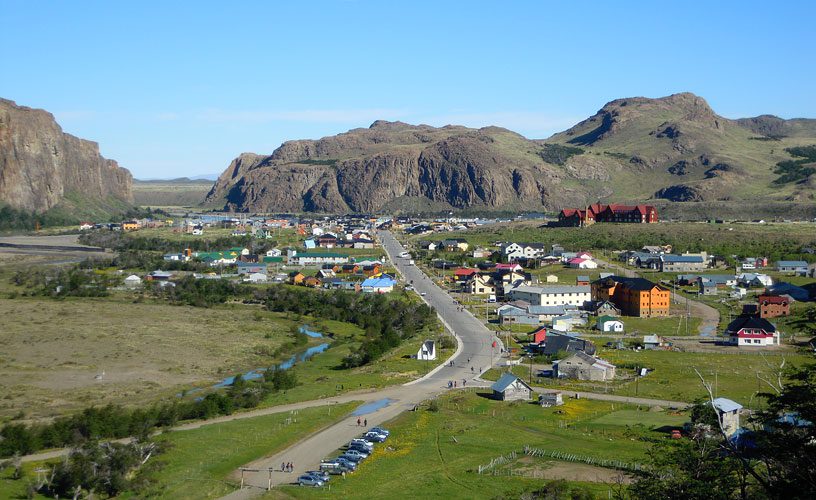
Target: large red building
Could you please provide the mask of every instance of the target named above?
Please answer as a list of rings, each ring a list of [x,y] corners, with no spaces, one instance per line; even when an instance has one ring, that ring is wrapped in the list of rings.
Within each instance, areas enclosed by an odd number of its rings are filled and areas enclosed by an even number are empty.
[[[656,208],[650,205],[629,205],[611,204],[607,205],[603,204],[592,204],[583,209],[568,208],[562,210],[559,214],[559,221],[562,225],[573,226],[584,226],[593,224],[597,222],[628,223],[654,223],[658,222],[658,214]]]

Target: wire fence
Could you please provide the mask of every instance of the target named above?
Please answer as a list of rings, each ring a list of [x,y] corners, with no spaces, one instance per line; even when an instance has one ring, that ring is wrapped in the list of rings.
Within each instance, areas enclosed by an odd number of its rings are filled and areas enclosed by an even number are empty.
[[[584,463],[590,465],[630,472],[643,470],[644,466],[639,463],[632,463],[619,460],[609,459],[605,459],[551,450],[545,450],[525,445],[522,451],[524,455],[535,457],[546,458],[569,462],[580,463]],[[513,451],[506,455],[502,455],[493,459],[487,464],[478,466],[477,471],[478,474],[502,475],[516,475],[512,469],[501,470],[500,467],[513,461],[518,457],[518,452]]]

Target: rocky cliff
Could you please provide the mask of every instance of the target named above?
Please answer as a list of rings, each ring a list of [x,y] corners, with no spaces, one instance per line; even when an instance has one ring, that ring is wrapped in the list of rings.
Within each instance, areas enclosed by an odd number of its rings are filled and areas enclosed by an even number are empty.
[[[393,208],[418,200],[437,207],[482,207],[486,209],[531,209],[552,208],[578,200],[584,192],[560,185],[566,174],[563,168],[544,161],[539,154],[543,146],[505,129],[494,127],[479,129],[451,126],[436,128],[424,125],[415,126],[397,122],[378,121],[366,129],[358,129],[323,139],[286,142],[269,156],[245,153],[236,158],[218,180],[208,195],[206,203],[239,211],[274,211],[365,212]]]
[[[44,212],[60,204],[71,193],[75,199],[86,198],[100,200],[112,198],[129,203],[133,201],[131,190],[132,177],[129,171],[118,166],[115,161],[106,159],[100,155],[98,144],[64,133],[51,114],[45,111],[19,106],[12,101],[0,99],[0,202],[29,211]]]
[[[816,140],[816,120],[784,120],[774,117],[732,120],[717,115],[704,99],[688,92],[660,98],[633,97],[609,102],[593,116],[546,140],[533,141],[500,127],[473,129],[457,126],[435,127],[378,121],[366,129],[358,129],[323,139],[286,142],[270,155],[242,154],[228,166],[206,198],[207,205],[239,211],[266,212],[274,211],[363,212],[407,208],[479,208],[489,210],[543,210],[597,201],[629,201],[661,198],[676,201],[724,201],[743,199],[778,201],[813,199],[812,182],[780,183],[776,165],[792,158],[787,148]]]

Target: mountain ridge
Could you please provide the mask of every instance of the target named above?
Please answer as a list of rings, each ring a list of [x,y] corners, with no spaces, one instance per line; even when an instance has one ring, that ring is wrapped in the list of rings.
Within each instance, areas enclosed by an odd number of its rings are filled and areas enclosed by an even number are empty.
[[[86,198],[91,205],[107,205],[119,208],[133,202],[131,187],[133,180],[129,171],[119,166],[116,161],[104,158],[100,153],[98,143],[76,137],[63,131],[52,114],[44,110],[17,105],[14,101],[0,98],[0,201],[15,208],[38,213],[43,213],[66,204],[71,206],[82,203]]]
[[[783,120],[769,115],[733,120],[717,115],[703,98],[688,92],[657,98],[635,97],[612,100],[587,119],[545,140],[531,140],[501,127],[470,128],[456,125],[436,127],[378,120],[369,126],[318,139],[286,141],[269,155],[243,153],[232,161],[207,195],[206,205],[236,211],[313,211],[322,212],[371,211],[398,208],[402,199],[411,207],[424,203],[438,207],[535,210],[547,210],[599,200],[727,201],[747,196],[774,201],[813,201],[813,178],[798,183],[774,184],[776,163],[792,159],[786,148],[816,141],[816,120],[803,119]]]

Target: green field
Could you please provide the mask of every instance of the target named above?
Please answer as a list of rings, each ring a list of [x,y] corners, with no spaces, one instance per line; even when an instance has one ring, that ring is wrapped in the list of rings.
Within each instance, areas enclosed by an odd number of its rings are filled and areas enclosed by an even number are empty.
[[[286,486],[271,494],[269,498],[393,498],[399,492],[417,498],[476,498],[519,497],[521,493],[542,484],[542,478],[580,480],[570,474],[580,473],[585,481],[595,481],[594,474],[617,474],[610,469],[584,470],[577,464],[523,456],[500,469],[500,475],[477,475],[478,467],[512,451],[520,452],[525,445],[547,450],[554,450],[602,459],[607,458],[636,463],[644,460],[649,441],[665,439],[665,432],[651,429],[679,425],[686,417],[659,412],[636,411],[632,406],[584,400],[568,400],[563,407],[545,409],[530,403],[507,403],[487,399],[471,391],[439,397],[439,411],[433,412],[425,407],[416,412],[406,412],[386,425],[392,431],[387,446],[378,446],[371,457],[362,464],[359,470],[343,479],[334,477],[329,488],[317,489]],[[595,483],[587,485],[592,492],[606,498],[608,485]]]
[[[158,440],[170,445],[169,451],[159,456],[158,460],[162,465],[160,470],[150,475],[150,481],[156,483],[144,492],[139,492],[140,497],[176,499],[192,499],[217,498],[236,490],[235,483],[227,477],[239,467],[250,462],[273,454],[327,426],[343,418],[359,404],[353,402],[333,406],[303,409],[293,413],[288,412],[209,425],[196,429],[163,434]]]
[[[616,380],[608,383],[545,378],[533,378],[533,384],[545,387],[567,389],[675,401],[688,402],[707,396],[695,371],[695,367],[716,390],[716,395],[734,400],[750,408],[756,408],[758,404],[756,393],[770,391],[770,387],[759,379],[757,375],[773,380],[783,358],[787,367],[798,366],[812,360],[811,356],[793,353],[783,355],[733,354],[676,352],[657,350],[649,351],[611,350],[599,348],[598,356],[618,366]],[[526,381],[529,377],[529,366],[518,366],[513,368],[513,372]],[[635,381],[634,370],[636,366],[649,368],[653,371]],[[490,370],[482,378],[496,380],[502,371]]]

